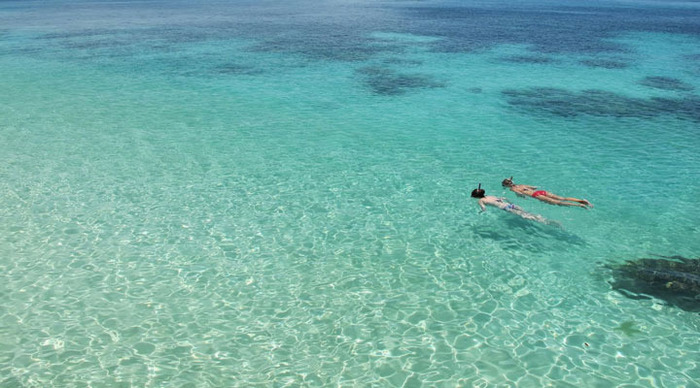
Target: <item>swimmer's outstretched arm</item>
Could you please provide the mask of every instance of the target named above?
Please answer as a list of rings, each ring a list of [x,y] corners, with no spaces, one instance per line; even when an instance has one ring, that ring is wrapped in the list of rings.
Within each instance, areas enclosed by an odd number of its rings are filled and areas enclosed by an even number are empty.
[[[486,207],[483,199],[480,199],[478,202],[479,205],[481,209],[481,213],[482,212],[486,211]]]

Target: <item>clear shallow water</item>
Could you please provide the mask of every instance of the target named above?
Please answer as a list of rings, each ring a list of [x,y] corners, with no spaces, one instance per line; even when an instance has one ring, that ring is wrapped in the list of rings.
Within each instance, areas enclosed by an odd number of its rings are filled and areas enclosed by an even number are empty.
[[[630,300],[611,289],[605,264],[654,255],[699,256],[698,210],[700,53],[697,5],[625,2],[602,8],[543,2],[505,9],[486,3],[294,3],[289,5],[217,2],[198,4],[155,2],[74,2],[51,6],[38,2],[3,2],[1,7],[0,74],[4,90],[0,97],[0,253],[2,274],[0,372],[5,386],[284,386],[463,386],[508,384],[522,386],[694,386],[700,378],[700,316],[653,300]],[[499,181],[512,174],[520,181],[593,201],[593,210],[550,207],[502,192]],[[491,209],[482,215],[468,194],[480,181],[490,193],[503,194],[527,209],[563,223],[561,229],[529,223]]]

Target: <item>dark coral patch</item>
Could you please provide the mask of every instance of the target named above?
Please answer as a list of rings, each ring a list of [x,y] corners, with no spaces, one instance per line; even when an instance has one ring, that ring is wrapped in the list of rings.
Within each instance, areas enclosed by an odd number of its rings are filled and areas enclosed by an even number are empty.
[[[365,61],[379,53],[401,51],[395,47],[379,47],[371,45],[371,40],[356,36],[357,32],[349,32],[345,34],[329,32],[325,34],[316,30],[312,30],[308,33],[300,36],[296,33],[285,34],[264,40],[248,49],[253,52],[295,52],[316,60],[335,60],[353,62]]]
[[[216,67],[215,70],[216,72],[221,74],[240,75],[256,75],[264,73],[262,70],[252,66],[246,65],[242,65],[230,63],[231,64],[226,64]]]
[[[611,92],[599,90],[586,90],[577,92],[556,88],[530,88],[528,89],[512,89],[501,91],[508,103],[512,106],[530,113],[535,112],[545,113],[563,117],[575,117],[585,115],[594,116],[624,118],[649,118],[664,115],[673,115],[678,118],[700,122],[700,99],[696,96],[685,98],[654,98],[646,99],[629,97]]]
[[[670,77],[654,76],[646,77],[639,82],[642,85],[657,89],[677,91],[690,91],[694,89],[693,86],[686,83],[678,79]]]
[[[357,72],[363,76],[365,83],[373,93],[387,96],[400,95],[405,94],[411,90],[420,89],[445,87],[443,83],[436,81],[431,77],[427,75],[417,74],[403,74],[391,69],[383,67],[371,66],[358,69]]]
[[[548,57],[544,56],[532,55],[516,55],[512,56],[508,56],[500,58],[501,61],[512,63],[529,64],[549,64],[557,62],[555,59]]]
[[[384,60],[383,63],[390,65],[412,66],[418,66],[423,64],[423,61],[417,60],[404,59],[400,58],[393,57]]]
[[[626,62],[614,60],[604,59],[588,59],[580,61],[580,63],[588,67],[600,68],[611,69],[623,69],[629,67],[629,66]]]
[[[700,311],[700,258],[690,259],[676,256],[655,259],[645,258],[626,262],[622,264],[610,266],[614,279],[611,284],[613,288],[629,298],[636,299],[647,299],[654,297],[664,300],[668,304],[689,311],[696,312]]]

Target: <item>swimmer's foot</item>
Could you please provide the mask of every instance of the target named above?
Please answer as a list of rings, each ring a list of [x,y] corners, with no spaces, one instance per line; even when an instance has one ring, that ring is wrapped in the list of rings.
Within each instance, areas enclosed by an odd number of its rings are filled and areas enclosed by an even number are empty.
[[[588,200],[584,199],[583,199],[581,203],[588,207],[592,208],[593,207],[593,203],[592,205]]]

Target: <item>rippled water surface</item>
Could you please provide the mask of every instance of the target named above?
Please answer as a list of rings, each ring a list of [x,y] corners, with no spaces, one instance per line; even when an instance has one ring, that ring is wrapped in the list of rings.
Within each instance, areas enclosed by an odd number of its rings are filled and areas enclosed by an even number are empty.
[[[692,387],[700,380],[700,315],[654,299],[631,299],[612,289],[610,264],[654,255],[700,257],[700,188],[700,7],[694,2],[630,1],[605,3],[528,1],[508,5],[471,1],[202,1],[147,1],[0,1],[0,294],[0,385],[11,387],[126,386],[465,386],[589,386]],[[561,227],[533,223],[492,208],[482,214],[469,194],[480,182],[487,191],[560,223]],[[592,202],[593,209],[555,207],[505,191],[499,183],[507,178]]]

